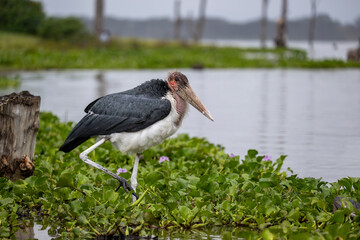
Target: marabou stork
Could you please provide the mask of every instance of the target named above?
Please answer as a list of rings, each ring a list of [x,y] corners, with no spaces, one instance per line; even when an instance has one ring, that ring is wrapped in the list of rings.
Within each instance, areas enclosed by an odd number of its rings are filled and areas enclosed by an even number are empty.
[[[105,172],[121,182],[115,191],[116,191],[122,186],[125,192],[132,191],[134,202],[138,197],[136,193],[138,164],[140,159],[140,153],[146,149],[158,144],[168,137],[175,133],[180,126],[187,110],[188,102],[209,119],[213,121],[213,119],[208,111],[196,95],[190,86],[187,77],[181,73],[175,71],[169,75],[167,81],[155,79],[146,82],[132,89],[122,92],[107,95],[99,98],[89,104],[85,109],[86,114],[72,130],[67,137],[64,143],[59,149],[64,152],[69,152],[87,140],[91,137],[98,137],[99,141],[80,154],[80,158],[86,163]],[[131,178],[131,185],[124,179],[98,164],[92,161],[88,158],[88,154],[107,140],[108,140],[123,153],[136,153],[135,161]]]

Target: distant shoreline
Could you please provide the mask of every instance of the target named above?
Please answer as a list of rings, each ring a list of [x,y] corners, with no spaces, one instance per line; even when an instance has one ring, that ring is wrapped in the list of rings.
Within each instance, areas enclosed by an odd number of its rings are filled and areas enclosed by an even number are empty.
[[[336,41],[332,40],[318,40],[314,41],[314,52],[311,51],[308,41],[302,40],[288,40],[288,44],[289,48],[300,49],[307,52],[308,58],[316,60],[329,59],[340,59],[346,61],[347,59],[347,50],[355,48],[359,45],[358,41],[352,40],[340,40]],[[224,39],[218,40],[209,39],[205,39],[201,42],[204,44],[224,47],[225,46],[247,48],[260,48],[260,42],[258,39],[248,40],[239,39],[239,40]],[[267,40],[265,45],[269,48],[274,48],[274,42],[271,40]]]
[[[140,20],[130,19],[121,19],[107,16],[104,20],[105,29],[109,30],[113,36],[157,39],[168,40],[173,39],[174,33],[174,22],[168,18],[153,18]],[[242,23],[236,22],[230,22],[223,19],[215,18],[206,18],[203,39],[248,39],[260,39],[261,23],[259,19]],[[327,15],[321,14],[316,17],[315,40],[344,41],[342,40],[357,41],[360,36],[360,26],[354,22],[353,24],[343,24],[333,19]],[[288,20],[288,38],[294,40],[308,40],[309,18],[300,18],[298,19],[292,19]],[[194,19],[191,25],[187,19],[183,19],[180,34],[182,40],[192,40],[188,29],[194,27]],[[267,33],[268,39],[274,39],[276,32],[276,21],[269,19],[267,25]],[[93,30],[92,19],[80,17],[89,30]]]
[[[315,68],[360,68],[360,62],[348,62],[338,58],[317,60],[309,58],[306,51],[293,48],[282,49],[270,48],[264,49],[253,47],[232,47],[228,46],[220,47],[187,43],[185,44],[172,41],[160,41],[125,38],[113,38],[111,42],[100,45],[94,42],[81,42],[76,44],[67,41],[59,42],[50,41],[28,35],[0,32],[0,70],[29,70],[52,69],[167,69],[192,68],[196,69],[213,68]]]

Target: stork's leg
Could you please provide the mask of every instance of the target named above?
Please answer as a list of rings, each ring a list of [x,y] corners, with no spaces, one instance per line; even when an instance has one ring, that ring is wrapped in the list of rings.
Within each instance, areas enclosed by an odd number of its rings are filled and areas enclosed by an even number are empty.
[[[131,181],[131,185],[134,191],[135,192],[136,192],[136,188],[138,183],[137,182],[137,178],[138,166],[139,162],[142,158],[142,155],[140,155],[137,153],[135,157],[135,160],[132,173],[130,181]],[[138,199],[134,197],[134,196],[132,197],[133,201],[134,202]]]
[[[80,154],[80,156],[81,160],[90,165],[108,174],[119,181],[120,183],[118,187],[117,187],[115,191],[119,191],[117,190],[122,186],[125,192],[132,191],[133,196],[133,200],[135,198],[137,199],[138,197],[136,193],[127,181],[127,180],[115,174],[109,170],[94,162],[89,159],[87,155],[92,151],[102,144],[107,140],[109,140],[107,138],[103,138],[100,140]]]

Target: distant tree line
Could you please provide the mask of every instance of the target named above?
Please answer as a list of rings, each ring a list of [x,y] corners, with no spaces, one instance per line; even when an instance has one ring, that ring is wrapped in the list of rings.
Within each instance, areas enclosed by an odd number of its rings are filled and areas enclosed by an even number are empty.
[[[174,39],[174,20],[167,18],[156,18],[143,20],[129,19],[120,19],[109,17],[105,17],[104,22],[105,28],[111,31],[112,36],[143,38],[160,39],[167,40]],[[247,22],[239,23],[229,22],[223,19],[207,17],[204,26],[203,39],[233,39],[252,40],[259,39],[260,31],[262,23],[260,19]],[[326,15],[319,14],[317,17],[316,23],[317,27],[315,30],[316,34],[314,40],[321,40],[338,41],[345,40],[352,41],[357,40],[360,27],[360,17],[357,24],[342,24]],[[303,40],[307,41],[308,37],[310,18],[305,17],[300,19],[293,19],[287,20],[288,29],[287,34],[288,39],[293,40]],[[268,20],[267,25],[267,35],[266,40],[270,40],[275,38],[277,34],[277,22],[273,20]],[[180,40],[187,41],[192,41],[193,37],[188,30],[187,22],[183,21],[179,28],[180,36]],[[93,30],[93,20],[88,18],[82,18],[89,31]]]
[[[85,37],[89,36],[89,33],[82,21],[80,19],[73,17],[60,18],[56,17],[47,17],[45,14],[41,3],[28,0],[0,0],[0,30],[5,31],[22,33],[36,35],[46,39],[59,40],[67,40],[71,41],[84,39]]]

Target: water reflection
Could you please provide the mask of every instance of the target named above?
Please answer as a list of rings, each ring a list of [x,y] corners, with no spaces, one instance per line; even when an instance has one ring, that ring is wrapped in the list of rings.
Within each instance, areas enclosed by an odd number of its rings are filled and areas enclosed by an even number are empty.
[[[160,240],[165,240],[186,239],[207,239],[218,240],[225,239],[229,240],[234,239],[255,239],[257,232],[251,229],[240,227],[219,226],[215,226],[210,228],[195,229],[189,230],[181,230],[177,232],[174,232],[162,230],[156,230],[152,233]]]
[[[307,131],[305,135],[304,144],[305,144],[308,151],[308,155],[309,153],[311,156],[314,151],[313,144],[314,146],[314,116],[315,96],[314,87],[315,89],[314,83],[315,81],[312,74],[308,74],[309,81],[309,85],[306,91],[308,92],[308,98],[307,96],[308,101],[306,105],[307,112],[305,121],[308,123]],[[311,159],[309,160],[307,164],[311,165]]]
[[[286,84],[288,80],[287,81],[286,71],[282,71],[281,74],[284,76],[281,76],[280,81],[280,94],[278,94],[279,100],[278,118],[277,135],[278,133],[277,140],[278,145],[277,149],[280,154],[286,154],[285,151],[284,145],[286,142],[286,133],[287,133],[286,129],[287,127],[285,123],[286,123],[287,103],[286,98],[287,100],[287,88]]]
[[[269,87],[268,72],[264,72],[261,81],[262,88],[259,90],[261,90],[260,95],[261,101],[260,108],[260,126],[258,134],[259,134],[259,140],[258,140],[260,148],[264,150],[263,151],[267,152],[268,150],[267,146],[268,138],[268,108],[267,110],[268,105],[267,104],[269,96],[268,97],[269,93],[268,89]]]
[[[15,233],[16,239],[21,240],[33,239],[35,238],[34,229],[33,227],[27,227],[25,228],[20,230]]]
[[[98,72],[95,76],[95,78],[97,82],[97,97],[100,97],[106,95],[107,89],[107,83],[104,77],[104,73],[105,72],[102,71]]]
[[[44,228],[40,225],[36,223],[32,223],[34,224],[30,224],[22,229],[18,230],[15,234],[16,239],[19,240],[35,239],[44,240],[50,240],[60,236],[54,235],[52,235],[48,233],[49,228]]]
[[[205,137],[214,143],[224,145],[228,153],[245,155],[248,149],[257,149],[262,154],[270,155],[275,159],[282,154],[288,155],[285,165],[301,176],[323,177],[325,181],[334,181],[342,177],[359,176],[360,169],[358,153],[360,149],[360,70],[354,70],[227,70],[212,70],[198,71],[185,69],[181,71],[188,76],[193,88],[215,118],[215,122],[209,121],[192,108],[178,133],[188,133],[192,136]],[[25,72],[21,73],[22,85],[17,91],[24,89],[42,97],[41,109],[55,113],[63,120],[79,121],[84,114],[83,109],[92,101],[102,95],[125,90],[134,87],[147,80],[154,78],[165,78],[170,70],[155,70],[93,71],[55,71]],[[0,94],[6,94],[14,90],[0,90]]]
[[[157,239],[161,240],[184,239],[210,239],[214,240],[219,239],[248,239],[253,238],[256,234],[255,230],[242,227],[222,226],[213,226],[215,227],[188,230],[184,229],[175,231],[166,230],[164,229],[152,228],[154,229],[149,228],[145,229],[146,236],[142,237],[134,236],[117,235],[109,236],[100,236],[94,239]],[[38,239],[41,240],[49,240],[61,237],[58,235],[52,235],[48,233],[49,228],[43,229],[38,223],[34,223],[33,227],[30,226],[20,230],[15,233],[16,240]]]

